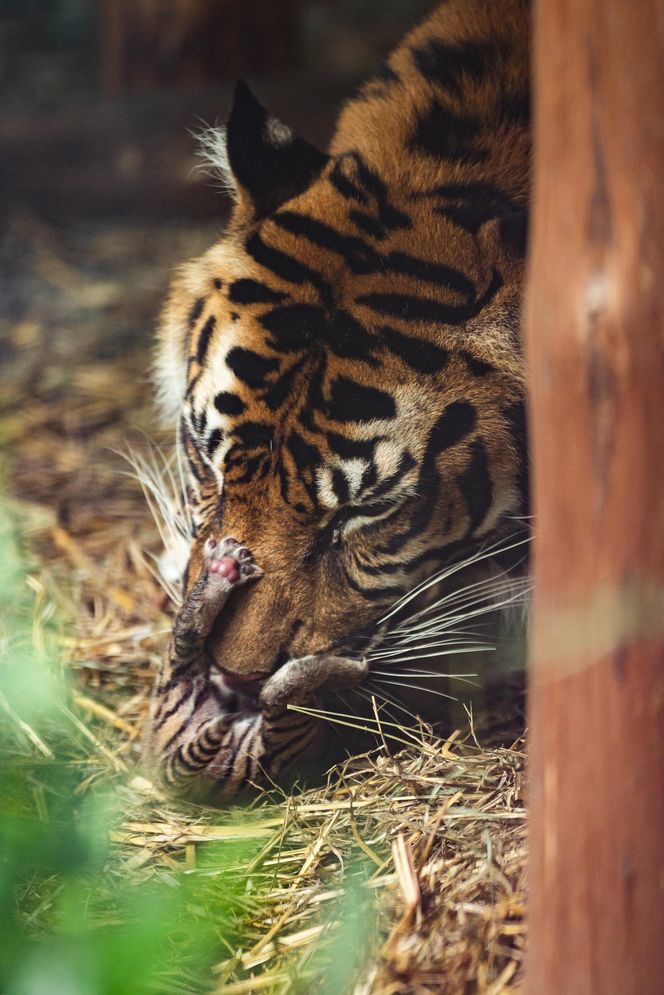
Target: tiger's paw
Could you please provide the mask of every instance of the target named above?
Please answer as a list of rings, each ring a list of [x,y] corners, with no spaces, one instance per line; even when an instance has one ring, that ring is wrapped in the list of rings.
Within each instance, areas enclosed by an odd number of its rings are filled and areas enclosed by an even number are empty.
[[[249,550],[235,539],[230,537],[217,541],[213,536],[206,540],[204,551],[204,557],[207,568],[207,595],[213,598],[227,593],[235,587],[254,579],[258,579],[263,572],[256,564]]]

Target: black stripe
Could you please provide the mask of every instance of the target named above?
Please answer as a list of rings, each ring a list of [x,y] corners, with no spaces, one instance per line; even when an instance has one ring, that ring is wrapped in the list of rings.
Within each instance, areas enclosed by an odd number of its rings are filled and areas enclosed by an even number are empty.
[[[383,63],[369,82],[371,83],[375,82],[386,83],[400,82],[400,78],[397,72],[387,63]]]
[[[378,334],[382,342],[394,353],[413,369],[421,373],[437,373],[444,369],[449,360],[449,354],[447,350],[423,339],[408,335],[388,326],[384,326],[379,329]]]
[[[244,472],[240,475],[233,475],[233,482],[237,484],[247,484],[255,478],[262,479],[267,475],[271,462],[268,454],[262,453],[247,460],[244,466]]]
[[[260,323],[272,337],[268,343],[271,348],[283,353],[306,350],[314,340],[327,338],[325,311],[319,306],[308,304],[292,304],[276,308],[261,316]]]
[[[263,386],[267,376],[278,368],[280,364],[278,359],[263,356],[251,350],[239,347],[233,347],[226,356],[226,363],[238,379],[251,388],[259,388]]]
[[[219,744],[212,746],[205,746],[200,740],[196,740],[188,745],[188,752],[190,757],[199,764],[201,768],[205,767],[215,755],[218,752]]]
[[[480,164],[486,162],[489,157],[489,150],[477,146],[477,140],[481,133],[482,123],[480,118],[471,114],[461,115],[443,106],[439,101],[434,101],[425,115],[420,119],[411,140],[411,144],[417,151],[421,151],[433,157],[445,159],[454,162],[470,164]]]
[[[304,751],[304,747],[315,731],[312,722],[302,733],[286,743],[266,752],[265,758],[269,763],[273,764],[285,755],[290,752],[290,759]]]
[[[384,229],[396,230],[411,227],[411,219],[389,203],[386,185],[378,175],[368,166],[358,151],[352,150],[339,155],[330,178],[341,194],[362,204],[367,204],[367,193],[375,200],[378,210],[378,220]],[[348,173],[353,172],[352,179]]]
[[[194,390],[201,377],[201,371],[198,371],[189,381],[185,393],[185,399],[189,399],[193,393]],[[193,363],[190,357],[189,366]]]
[[[246,405],[242,399],[237,395],[229,392],[220,392],[215,396],[214,403],[216,410],[223,415],[240,415],[246,410]]]
[[[331,481],[332,489],[340,504],[345,504],[350,498],[350,491],[347,477],[343,471],[337,467],[332,470]]]
[[[400,510],[398,505],[391,498],[383,501],[372,501],[361,506],[345,509],[346,513],[346,522],[350,524],[357,518],[373,518],[383,516],[387,517],[385,512],[390,512],[395,513]]]
[[[189,313],[188,320],[189,329],[192,329],[200,317],[202,313],[205,301],[204,298],[198,298],[194,303]]]
[[[245,247],[248,254],[260,265],[287,282],[299,285],[309,283],[318,289],[326,303],[331,303],[332,295],[330,286],[320,273],[303,264],[289,255],[268,245],[263,240],[257,232],[248,239]]]
[[[295,733],[311,728],[312,724],[312,718],[300,715],[289,710],[280,709],[276,714],[273,711],[272,716],[269,720],[270,724],[269,734],[270,740],[277,737],[281,739],[288,737]]]
[[[387,562],[377,566],[366,564],[362,564],[362,571],[368,575],[373,576],[383,576],[408,570],[408,561],[394,563]]]
[[[371,357],[377,343],[374,336],[355,318],[348,312],[337,307],[331,313],[329,322],[327,326],[327,338],[324,343],[328,349],[341,358],[362,360],[372,366],[377,366],[377,361]]]
[[[365,459],[370,459],[374,456],[376,445],[383,440],[387,437],[382,435],[376,436],[371,439],[360,440],[350,439],[340,434],[332,432],[326,432],[326,438],[327,444],[332,452],[340,456],[344,459],[352,459],[356,458]]]
[[[462,273],[450,267],[442,265],[401,252],[390,252],[385,260],[386,268],[393,272],[414,277],[415,279],[434,284],[464,295],[469,299],[474,298],[476,291],[475,284]]]
[[[363,84],[359,92],[354,99],[361,102],[367,100],[386,97],[389,93],[390,85],[401,82],[399,75],[388,64],[384,64],[373,77]]]
[[[363,492],[371,488],[376,482],[378,478],[377,469],[373,459],[364,470],[362,476],[360,483],[360,491]]]
[[[286,505],[291,505],[290,496],[290,482],[283,459],[277,460],[277,471],[280,483],[280,490],[281,496]],[[309,509],[307,509],[299,502],[295,504],[295,509],[304,512],[308,512]]]
[[[502,276],[494,269],[489,287],[481,297],[467,304],[451,305],[432,298],[402,294],[383,294],[377,293],[362,295],[357,298],[357,303],[365,305],[377,313],[407,321],[429,321],[444,324],[459,325],[478,315],[487,305],[503,285]]]
[[[254,758],[251,754],[250,747],[245,751],[244,758],[244,765],[241,777],[238,779],[235,772],[234,778],[236,785],[236,789],[239,793],[246,788],[250,782],[253,771]],[[253,737],[255,730],[255,724],[251,724],[246,727],[244,733],[240,739],[235,745],[234,768],[239,760],[239,754],[247,739]]]
[[[157,711],[157,720],[154,726],[155,731],[161,728],[165,723],[184,703],[191,696],[191,688],[186,686],[181,695],[178,697],[173,705],[160,715]]]
[[[307,552],[305,560],[311,562],[328,548],[333,539],[334,534],[339,528],[360,518],[378,518],[379,516],[387,517],[386,513],[397,513],[401,508],[390,498],[383,501],[372,501],[360,506],[349,506],[339,509],[332,519],[318,534]],[[359,530],[373,528],[373,524],[364,523]]]
[[[442,198],[453,203],[442,204],[434,208],[436,212],[471,234],[475,234],[486,221],[496,218],[500,220],[500,235],[506,247],[524,255],[528,231],[528,217],[527,204],[514,199],[497,186],[487,183],[477,182],[465,184],[444,184],[418,196]]]
[[[426,45],[411,50],[413,61],[417,69],[425,79],[443,87],[455,94],[459,94],[461,90],[461,83],[464,76],[476,81],[483,79],[489,70],[495,66],[496,56],[499,52],[496,46],[481,42],[467,41],[449,44],[437,39],[431,39]]]
[[[270,347],[285,354],[307,350],[313,346],[326,347],[341,358],[362,359],[374,365],[370,355],[376,340],[360,323],[347,312],[341,309],[327,309],[313,304],[293,304],[271,310],[259,319],[261,324],[272,337],[267,341]]]
[[[307,442],[296,431],[291,431],[286,442],[286,445],[294,461],[297,471],[310,470],[320,464],[321,458],[318,448]]]
[[[363,422],[379,419],[393,419],[396,414],[396,406],[393,398],[387,392],[371,387],[367,387],[345,377],[336,377],[331,386],[331,395],[327,407],[328,416],[334,420],[342,423]]]
[[[493,485],[489,469],[489,463],[486,448],[481,440],[475,440],[470,447],[471,453],[471,460],[466,470],[457,479],[458,486],[466,503],[470,520],[468,533],[472,534],[481,526],[493,503]]]
[[[379,272],[381,267],[381,258],[372,248],[359,238],[343,234],[325,223],[306,215],[292,211],[281,211],[272,218],[273,222],[289,232],[303,238],[316,245],[341,256],[354,274],[369,274]]]
[[[293,388],[295,378],[302,368],[305,360],[301,359],[294,363],[262,393],[261,398],[266,405],[274,412],[285,403]]]
[[[221,442],[223,437],[223,432],[218,428],[214,428],[208,437],[206,444],[206,449],[207,455],[211,458]]]
[[[207,319],[198,339],[196,357],[198,364],[202,366],[205,360],[212,336],[214,332],[216,324],[216,318],[212,315]]]
[[[188,453],[186,457],[188,467],[190,472],[194,478],[198,483],[203,483],[205,477],[201,473],[199,468]]]
[[[424,465],[420,477],[418,489],[421,496],[418,505],[413,513],[409,526],[402,532],[396,533],[383,545],[376,549],[377,554],[393,555],[397,553],[415,537],[419,536],[429,525],[436,507],[439,490],[439,478],[435,465],[432,460],[429,465]]]
[[[232,434],[247,448],[265,448],[269,449],[273,440],[274,428],[271,424],[251,421],[248,421],[235,426]]]
[[[370,237],[376,240],[382,240],[386,238],[386,232],[380,222],[363,211],[355,210],[349,211],[349,219],[362,231]]]
[[[246,278],[236,280],[230,285],[229,292],[229,299],[233,302],[241,304],[266,303],[278,303],[284,299],[287,295],[281,291],[276,291],[267,285],[255,280]]]
[[[355,170],[357,177],[364,188],[380,203],[386,203],[387,199],[387,188],[384,182],[378,174],[368,166],[362,155],[356,149],[346,154],[348,158]]]
[[[348,154],[344,154],[336,160],[328,178],[330,182],[341,195],[346,199],[355,201],[363,205],[368,204],[368,198],[364,191],[350,178],[344,173],[344,166],[349,162]]]
[[[483,377],[495,371],[496,368],[491,364],[465,351],[461,350],[457,353],[466,363],[470,371],[474,376]]]
[[[188,752],[191,744],[187,744],[186,746],[181,746],[176,752],[174,759],[174,763],[177,763],[179,767],[183,768],[191,773],[198,773],[201,769],[201,764],[198,762],[189,760],[184,751]]]
[[[397,470],[392,474],[382,480],[379,485],[374,488],[371,495],[372,500],[389,492],[398,484],[407,473],[417,465],[415,459],[410,452],[406,451],[401,456]]]
[[[324,410],[324,402],[323,391],[326,380],[328,364],[328,358],[324,349],[319,349],[315,360],[316,364],[314,370],[309,373],[309,381],[306,393],[306,403],[300,410],[299,416],[301,425],[313,433],[320,433],[315,423],[315,412]]]
[[[425,460],[429,460],[457,443],[468,435],[474,428],[477,420],[475,407],[471,403],[464,401],[455,401],[446,407],[432,428],[428,439]]]
[[[353,578],[348,571],[344,569],[344,573],[346,580],[350,587],[369,601],[384,601],[388,599],[394,600],[402,596],[407,590],[407,585],[387,585],[379,587],[370,588],[364,587]]]
[[[190,405],[191,420],[199,438],[202,438],[205,434],[207,427],[207,410],[204,408],[198,417],[194,409],[193,400]]]

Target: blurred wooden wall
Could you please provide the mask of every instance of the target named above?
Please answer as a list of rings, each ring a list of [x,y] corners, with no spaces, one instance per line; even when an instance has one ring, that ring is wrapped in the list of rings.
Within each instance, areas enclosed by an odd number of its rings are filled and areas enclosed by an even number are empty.
[[[241,76],[276,73],[291,69],[298,57],[298,12],[304,0],[103,0],[101,24],[101,66],[102,84],[107,94],[116,95],[128,89],[143,89],[169,84],[187,87]]]
[[[664,11],[660,0],[539,0],[535,7],[535,193],[527,313],[536,530],[530,690],[530,895],[526,995],[653,995],[664,990],[664,435],[662,419],[664,368]]]

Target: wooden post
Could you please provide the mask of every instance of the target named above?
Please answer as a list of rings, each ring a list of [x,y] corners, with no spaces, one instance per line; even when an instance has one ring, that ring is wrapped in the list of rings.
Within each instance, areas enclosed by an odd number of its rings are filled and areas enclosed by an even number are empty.
[[[531,862],[530,935],[526,975],[527,995],[653,995],[664,990],[664,5],[658,0],[538,0],[535,18],[535,179],[533,243],[527,303],[527,338],[532,385],[531,410],[536,525],[530,704]]]

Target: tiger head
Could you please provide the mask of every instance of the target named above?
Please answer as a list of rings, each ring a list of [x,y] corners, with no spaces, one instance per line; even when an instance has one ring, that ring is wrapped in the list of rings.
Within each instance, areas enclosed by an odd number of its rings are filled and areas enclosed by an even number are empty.
[[[522,261],[505,231],[505,216],[488,197],[473,227],[458,222],[465,194],[453,184],[446,196],[431,165],[407,149],[400,133],[366,134],[347,144],[339,136],[325,155],[266,112],[244,84],[238,84],[227,128],[208,132],[204,144],[235,200],[227,232],[207,253],[184,267],[174,280],[162,323],[156,369],[163,402],[178,419],[195,525],[185,583],[188,590],[202,570],[202,547],[208,536],[234,536],[248,547],[264,573],[260,580],[235,592],[218,619],[207,648],[216,664],[237,683],[262,681],[288,659],[329,652],[361,654],[386,608],[450,557],[501,532],[508,516],[521,510],[524,495],[523,364],[517,340]]]

